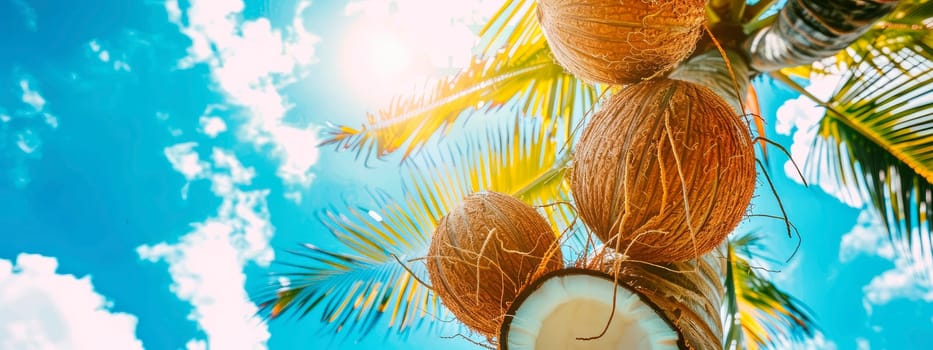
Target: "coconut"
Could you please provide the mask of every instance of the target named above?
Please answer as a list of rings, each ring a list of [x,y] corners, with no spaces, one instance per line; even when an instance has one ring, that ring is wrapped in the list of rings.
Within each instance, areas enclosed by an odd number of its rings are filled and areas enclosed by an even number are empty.
[[[653,262],[676,262],[698,257],[718,246],[743,218],[755,188],[755,159],[748,129],[723,99],[706,88],[689,82],[666,79],[657,79],[633,85],[612,96],[593,117],[576,145],[571,189],[580,217],[605,244],[616,249],[631,259]]]
[[[585,350],[620,349],[638,350],[685,349],[701,350],[721,348],[722,328],[719,316],[724,293],[721,277],[725,262],[711,253],[699,260],[658,266],[637,262],[602,258],[590,261],[587,267],[559,270],[541,277],[524,290],[510,308],[500,331],[500,348],[506,350],[580,349]]]
[[[679,348],[680,337],[673,325],[657,306],[625,285],[617,283],[611,275],[594,270],[571,268],[556,271],[541,277],[523,291],[508,312],[499,334],[499,348],[503,350],[556,350],[560,349],[593,350],[625,349],[630,350],[675,350]]]
[[[522,288],[539,275],[562,268],[563,262],[554,232],[546,220],[533,208],[513,197],[495,192],[479,192],[466,197],[461,204],[441,219],[433,235],[427,260],[427,268],[433,289],[450,311],[465,325],[481,334],[491,337],[497,332],[507,310]]]
[[[547,41],[557,61],[570,72],[586,81],[613,84],[633,83],[669,70],[692,53],[701,34],[701,27],[705,20],[705,0],[539,0],[537,14]]]
[[[722,250],[709,253],[697,259],[684,262],[659,265],[627,260],[618,260],[608,259],[597,262],[603,271],[617,277],[620,283],[635,291],[660,309],[673,325],[680,335],[682,343],[686,348],[699,350],[720,348],[723,336],[721,317],[721,307],[724,296],[723,276],[727,265]]]

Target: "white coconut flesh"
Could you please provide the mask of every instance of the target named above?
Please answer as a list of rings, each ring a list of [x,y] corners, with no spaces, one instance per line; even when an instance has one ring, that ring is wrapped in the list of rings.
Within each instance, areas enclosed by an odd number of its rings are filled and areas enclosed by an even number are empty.
[[[550,275],[523,299],[516,300],[518,307],[513,306],[509,323],[504,328],[501,340],[508,350],[561,350],[568,349],[591,350],[623,349],[630,350],[678,350],[678,334],[655,310],[637,295],[621,286],[616,285],[608,275],[570,272]],[[598,336],[606,326],[612,309],[612,299],[615,290],[615,311],[607,331],[599,338],[588,340],[578,339]]]

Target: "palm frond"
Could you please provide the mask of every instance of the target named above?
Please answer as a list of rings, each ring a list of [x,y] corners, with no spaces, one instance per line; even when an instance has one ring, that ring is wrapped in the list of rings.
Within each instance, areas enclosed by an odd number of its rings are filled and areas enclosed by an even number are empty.
[[[419,257],[426,253],[429,237],[436,217],[415,201],[397,202],[383,191],[371,190],[372,204],[366,207],[348,204],[343,210],[332,209],[322,212],[318,219],[342,245],[342,249],[333,251],[308,244],[301,245],[299,249],[289,251],[289,259],[276,261],[279,272],[273,273],[282,283],[273,283],[260,298],[260,314],[269,318],[276,318],[289,314],[302,318],[316,310],[320,312],[321,332],[334,333],[342,331],[346,334],[358,333],[362,335],[370,332],[380,319],[388,317],[388,325],[403,333],[420,323],[426,316],[439,317],[441,309],[439,301],[420,280],[424,280],[427,275],[423,267],[413,263],[407,270],[395,260]]]
[[[873,23],[892,12],[898,2],[879,0],[847,0],[830,2],[802,0],[788,0],[780,11],[773,24],[767,26],[748,38],[744,44],[751,66],[758,71],[767,72],[778,70],[782,68],[810,64],[818,60],[835,55],[839,51],[847,47],[870,29]]]
[[[537,2],[533,0],[509,0],[504,2],[502,7],[491,17],[480,31],[478,36],[482,39],[479,45],[481,58],[489,56],[505,47],[517,48],[521,46],[507,44],[511,43],[527,43],[536,42],[543,38],[543,33],[540,29],[536,16]]]
[[[403,148],[403,161],[435,135],[447,133],[459,118],[478,112],[489,113],[510,104],[524,114],[541,117],[549,124],[558,119],[568,119],[589,109],[597,100],[597,89],[566,73],[552,58],[548,46],[534,15],[534,5],[517,6],[525,2],[507,3],[493,21],[505,22],[499,27],[486,28],[489,44],[507,38],[503,48],[488,55],[478,54],[462,72],[437,82],[426,94],[398,97],[386,108],[367,116],[367,122],[359,128],[344,126],[330,127],[328,138],[321,144],[334,144],[339,149],[348,149],[359,155],[383,157]],[[504,30],[514,18],[519,18],[510,31]]]
[[[491,190],[512,194],[530,203],[548,203],[569,199],[563,178],[570,149],[564,149],[567,134],[548,131],[540,118],[517,118],[513,124],[506,124],[487,134],[485,139],[474,139],[451,145],[447,153],[423,152],[406,164],[409,184],[405,189],[405,198],[400,203],[381,191],[372,191],[373,200],[370,206],[348,205],[344,208],[324,211],[318,218],[340,243],[340,248],[332,250],[305,244],[298,250],[290,251],[289,259],[277,261],[278,270],[272,277],[285,278],[287,282],[271,284],[259,302],[262,315],[272,319],[289,314],[303,317],[316,310],[321,314],[322,332],[345,331],[363,336],[371,332],[378,321],[387,317],[389,326],[402,334],[417,325],[432,324],[439,318],[450,318],[426,283],[428,279],[423,262],[410,261],[424,256],[437,221],[472,191]],[[544,208],[554,226],[566,227],[572,214],[565,206]]]
[[[876,54],[878,49],[887,52],[896,52],[904,50],[911,50],[915,54],[928,60],[933,60],[933,24],[927,20],[933,16],[933,3],[928,0],[902,0],[892,12],[876,23],[863,35],[832,57],[814,64],[782,69],[785,74],[806,78],[814,73],[827,74],[834,70],[840,70],[857,65],[865,56]]]
[[[856,188],[881,215],[891,238],[903,256],[930,261],[933,251],[929,243],[933,228],[933,167],[933,96],[930,89],[933,83],[933,62],[915,54],[917,46],[887,53],[880,48],[874,50],[843,73],[842,82],[825,104],[827,111],[819,126],[819,137],[804,170],[817,176],[828,176],[849,188]]]
[[[926,0],[913,0],[909,1],[901,1],[894,11],[874,26],[870,30],[844,50],[841,51],[831,60],[836,67],[853,67],[864,57],[877,54],[871,51],[880,50],[888,52],[898,52],[906,50],[927,60],[933,61],[933,23],[927,20],[933,16],[933,2]]]
[[[816,327],[808,309],[803,305],[801,301],[781,290],[753,264],[762,260],[759,237],[753,234],[744,234],[730,240],[727,257],[728,261],[726,276],[726,320],[725,349],[779,349],[788,341],[803,341],[815,334]]]
[[[498,127],[488,129],[485,136],[475,137],[441,151],[423,152],[410,163],[413,193],[441,193],[446,198],[459,198],[469,193],[486,190],[509,194],[531,205],[541,205],[545,216],[559,234],[573,222],[573,212],[565,203],[570,201],[569,185],[564,181],[570,159],[569,127],[548,128],[540,118],[529,118],[517,117],[512,123],[499,123]]]

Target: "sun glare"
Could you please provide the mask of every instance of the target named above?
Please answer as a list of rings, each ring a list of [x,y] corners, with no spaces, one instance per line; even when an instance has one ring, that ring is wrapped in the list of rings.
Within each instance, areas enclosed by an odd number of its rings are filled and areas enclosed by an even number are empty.
[[[368,67],[372,72],[375,75],[385,78],[396,76],[406,70],[411,63],[410,58],[410,53],[406,47],[393,35],[384,33],[380,33],[370,37],[370,43],[367,44],[369,51],[367,56],[368,62]]]
[[[410,89],[421,68],[414,64],[413,47],[400,33],[378,29],[366,24],[357,26],[344,40],[341,61],[341,74],[349,86],[362,101],[369,104],[384,104],[394,95]]]

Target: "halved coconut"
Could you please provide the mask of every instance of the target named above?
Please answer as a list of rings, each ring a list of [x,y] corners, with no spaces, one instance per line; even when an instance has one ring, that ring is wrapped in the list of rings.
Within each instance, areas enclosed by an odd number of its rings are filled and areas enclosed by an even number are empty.
[[[591,260],[590,265],[617,277],[620,283],[635,291],[655,305],[667,316],[678,331],[686,348],[698,350],[719,348],[723,338],[723,331],[721,321],[721,307],[725,291],[723,284],[726,261],[723,257],[724,251],[722,246],[698,259],[679,263],[653,264],[628,260],[615,260],[622,258],[617,254],[608,258],[602,257]]]
[[[532,284],[525,288],[510,308],[500,331],[499,345],[502,350],[532,350],[567,349],[590,350],[615,349],[642,350],[672,350],[683,348],[680,335],[663,313],[650,301],[623,284],[617,284],[609,274],[587,269],[571,268],[552,272],[539,278]]]

